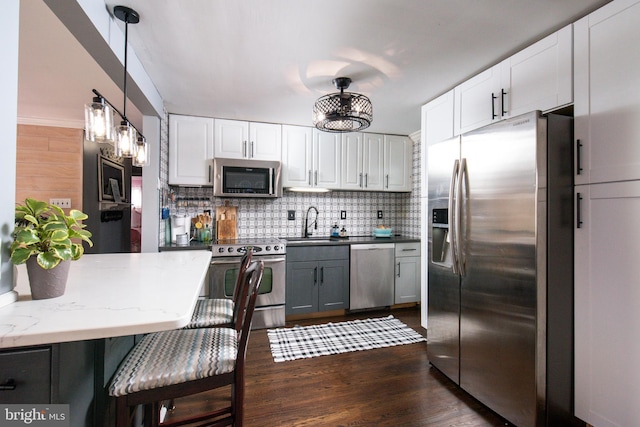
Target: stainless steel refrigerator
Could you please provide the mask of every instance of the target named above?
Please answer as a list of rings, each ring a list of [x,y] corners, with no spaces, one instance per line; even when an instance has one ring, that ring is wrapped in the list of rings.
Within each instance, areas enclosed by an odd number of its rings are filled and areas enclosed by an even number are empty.
[[[428,147],[429,222],[428,227],[428,354],[430,363],[474,397],[515,425],[527,426],[580,424],[572,415],[573,278],[572,118],[556,115],[542,116],[538,111],[518,116]]]

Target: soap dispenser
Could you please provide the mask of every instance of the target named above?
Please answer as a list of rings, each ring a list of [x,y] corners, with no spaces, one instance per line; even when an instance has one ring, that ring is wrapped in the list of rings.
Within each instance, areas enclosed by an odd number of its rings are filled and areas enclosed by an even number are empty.
[[[332,227],[331,234],[331,236],[334,237],[339,237],[339,229],[337,223]]]

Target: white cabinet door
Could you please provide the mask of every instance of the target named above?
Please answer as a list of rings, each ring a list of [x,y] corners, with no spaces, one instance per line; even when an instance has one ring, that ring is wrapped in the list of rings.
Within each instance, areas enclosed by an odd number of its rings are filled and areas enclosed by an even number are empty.
[[[262,123],[251,122],[249,125],[249,145],[247,158],[257,160],[264,160],[281,161],[281,147],[282,141],[281,130],[282,126],[278,124]]]
[[[506,92],[504,99],[504,105],[505,117],[512,117],[536,110],[546,111],[573,102],[572,71],[572,26],[569,25],[512,56],[501,63],[501,86]]]
[[[225,158],[264,160],[281,160],[281,125],[275,124],[219,119],[217,119],[215,125],[215,156]]]
[[[336,189],[340,188],[341,164],[341,139],[340,134],[323,132],[313,129],[314,151],[313,186],[323,188]]]
[[[313,164],[313,138],[312,128],[308,127],[284,125],[282,127],[282,183],[283,187],[310,187],[312,182],[311,179]]]
[[[454,117],[454,133],[456,135],[470,131],[486,125],[500,119],[503,114],[502,105],[503,96],[501,92],[500,83],[500,65],[496,65],[475,76],[461,84],[454,89],[455,104]]]
[[[410,192],[412,189],[413,148],[413,143],[410,138],[396,135],[384,135],[384,191]]]
[[[380,134],[373,134],[363,133],[363,190],[379,191],[383,191],[384,163],[384,135]]]
[[[575,182],[580,184],[640,179],[640,93],[640,50],[638,46],[640,42],[640,3],[636,0],[615,0],[574,24],[575,55],[574,60],[575,101],[574,106],[576,147]]]
[[[344,190],[363,190],[363,173],[362,169],[363,161],[363,133],[353,133],[346,133],[342,134],[341,143],[341,183],[340,188]]]
[[[456,135],[470,131],[500,120],[537,110],[547,111],[572,102],[572,27],[570,25],[534,44],[496,65],[464,82],[454,89],[455,102],[454,131]]]
[[[169,118],[169,175],[168,180],[170,185],[199,186],[205,186],[212,185],[212,162],[214,151],[213,145],[214,125],[214,119],[210,118],[176,115],[171,114]]]
[[[575,415],[593,426],[628,426],[637,425],[640,418],[640,406],[637,401],[640,394],[640,372],[637,367],[640,356],[640,312],[638,308],[640,300],[640,189],[640,181],[622,182],[576,186],[576,194],[582,198],[579,209],[581,223],[575,232]]]
[[[428,197],[428,185],[427,178],[428,174],[427,165],[427,159],[428,147],[433,144],[454,137],[454,91],[450,90],[422,107],[421,118],[421,197]]]
[[[215,122],[215,157],[226,158],[243,159],[248,158],[248,154],[250,149],[249,144],[249,123],[244,121],[217,119]]]

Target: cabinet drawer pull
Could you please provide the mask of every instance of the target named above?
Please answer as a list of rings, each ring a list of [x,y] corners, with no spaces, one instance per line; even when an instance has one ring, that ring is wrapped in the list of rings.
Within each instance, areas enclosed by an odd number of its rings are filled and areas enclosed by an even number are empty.
[[[577,215],[576,222],[577,228],[582,228],[583,220],[582,222],[581,215],[581,203],[583,199],[581,195],[581,193],[577,193],[576,200],[576,217]]]
[[[492,120],[496,118],[497,116],[495,113],[495,101],[497,98],[493,92],[491,94],[491,106],[492,116]]]
[[[418,249],[416,248],[405,248],[401,250],[404,252],[409,251],[415,251]]]
[[[4,384],[0,384],[0,391],[6,391],[15,390],[17,385],[16,381],[13,379],[8,379]]]
[[[504,89],[501,89],[501,114],[503,118],[507,113],[507,112],[505,109],[505,95],[507,94]]]
[[[583,169],[581,165],[581,153],[583,145],[580,139],[577,139],[576,146],[576,173],[577,175],[581,175]]]

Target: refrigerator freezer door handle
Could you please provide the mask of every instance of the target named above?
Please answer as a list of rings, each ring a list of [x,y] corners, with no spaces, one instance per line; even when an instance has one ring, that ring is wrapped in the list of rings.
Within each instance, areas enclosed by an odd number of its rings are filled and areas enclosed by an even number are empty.
[[[458,179],[456,191],[455,218],[455,234],[454,236],[456,252],[456,256],[459,272],[463,277],[466,273],[466,266],[464,256],[464,251],[462,247],[462,238],[461,234],[462,222],[461,214],[462,216],[463,194],[463,184],[467,184],[468,189],[467,162],[464,157],[461,161],[458,175]]]
[[[452,271],[454,275],[459,273],[457,255],[457,242],[455,236],[455,225],[454,206],[455,202],[454,198],[455,186],[456,181],[459,171],[459,161],[457,158],[454,162],[453,170],[451,176],[449,191],[448,206],[448,216],[447,220],[449,227],[449,236],[451,236]]]

